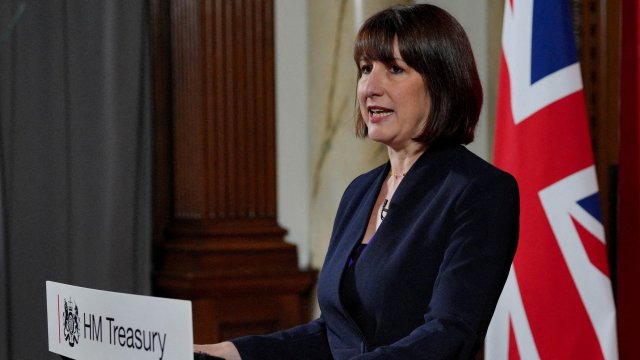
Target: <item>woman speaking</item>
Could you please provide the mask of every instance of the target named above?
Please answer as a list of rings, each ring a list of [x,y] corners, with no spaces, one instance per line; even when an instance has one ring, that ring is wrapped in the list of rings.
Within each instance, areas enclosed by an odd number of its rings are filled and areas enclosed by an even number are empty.
[[[435,6],[423,4],[393,7],[376,14],[363,24],[356,37],[354,55],[358,76],[355,134],[387,145],[389,162],[355,178],[345,191],[338,208],[328,250],[318,283],[319,318],[304,325],[267,335],[242,337],[218,344],[196,346],[196,350],[229,359],[472,359],[479,350],[508,273],[517,246],[519,217],[519,195],[515,179],[474,155],[463,146],[472,141],[482,105],[483,94],[470,44],[462,27],[450,14]]]

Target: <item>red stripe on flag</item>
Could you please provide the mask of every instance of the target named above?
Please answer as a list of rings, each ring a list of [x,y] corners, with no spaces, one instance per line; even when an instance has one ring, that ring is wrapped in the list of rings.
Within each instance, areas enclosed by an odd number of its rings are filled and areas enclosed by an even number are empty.
[[[606,248],[606,246],[598,239],[594,236],[572,217],[570,217],[577,231],[584,248],[591,263],[601,272],[606,276],[610,277]]]

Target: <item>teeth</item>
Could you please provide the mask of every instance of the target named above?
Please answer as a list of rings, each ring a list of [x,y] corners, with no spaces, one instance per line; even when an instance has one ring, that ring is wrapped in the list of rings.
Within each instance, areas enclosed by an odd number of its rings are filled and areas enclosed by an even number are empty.
[[[387,115],[392,113],[392,111],[386,110],[375,109],[371,109],[370,111],[372,114],[379,115]]]

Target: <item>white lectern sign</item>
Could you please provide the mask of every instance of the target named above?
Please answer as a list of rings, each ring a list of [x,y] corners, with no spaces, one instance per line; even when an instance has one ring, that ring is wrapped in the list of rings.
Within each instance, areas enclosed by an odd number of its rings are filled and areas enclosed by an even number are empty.
[[[126,294],[91,289],[46,281],[49,351],[74,359],[134,359],[175,360],[193,359],[193,342],[191,302],[187,301]]]

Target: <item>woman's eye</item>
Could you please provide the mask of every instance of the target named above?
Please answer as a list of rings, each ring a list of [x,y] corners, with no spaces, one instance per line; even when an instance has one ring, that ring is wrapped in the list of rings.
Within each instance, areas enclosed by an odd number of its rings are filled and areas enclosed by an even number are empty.
[[[392,65],[389,69],[391,73],[395,74],[399,74],[404,72],[404,71],[401,67],[396,65]]]
[[[369,74],[371,72],[372,66],[369,64],[364,64],[360,66],[360,72],[363,74]]]

